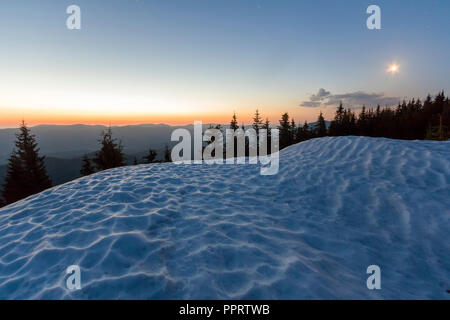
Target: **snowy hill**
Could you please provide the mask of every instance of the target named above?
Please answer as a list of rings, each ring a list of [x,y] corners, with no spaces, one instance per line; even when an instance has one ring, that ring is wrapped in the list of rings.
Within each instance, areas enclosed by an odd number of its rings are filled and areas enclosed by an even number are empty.
[[[450,276],[450,142],[407,141],[353,137],[315,139],[289,147],[281,152],[279,174],[262,177],[256,165],[192,165],[160,164],[133,166],[109,170],[59,186],[11,205],[0,210],[0,299],[60,298],[107,299],[169,299],[258,298],[270,299],[391,298],[412,299],[449,298]],[[73,264],[81,266],[81,290],[71,292],[66,289],[66,268]],[[379,265],[381,269],[381,290],[367,290],[368,265]]]

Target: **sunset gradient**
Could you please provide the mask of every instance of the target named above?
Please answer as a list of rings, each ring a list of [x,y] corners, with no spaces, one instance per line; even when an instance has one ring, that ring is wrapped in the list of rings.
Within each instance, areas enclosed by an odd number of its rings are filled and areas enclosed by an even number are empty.
[[[449,20],[450,5],[448,1],[422,2],[410,6],[408,1],[378,1],[382,11],[382,30],[367,30],[366,1],[201,1],[133,1],[117,0],[107,1],[78,0],[82,15],[82,30],[68,30],[65,23],[68,16],[65,11],[72,1],[26,1],[3,1],[0,5],[0,35],[2,42],[0,53],[0,127],[16,126],[23,118],[30,124],[109,124],[120,125],[144,123],[186,124],[198,120],[215,123],[228,123],[233,113],[237,113],[239,123],[249,123],[256,108],[274,124],[287,111],[298,122],[315,121],[321,110],[328,119],[333,115],[335,104],[312,103],[300,105],[315,95],[320,88],[337,96],[359,93],[380,93],[396,101],[408,97],[420,97],[443,90],[450,91],[450,65]],[[393,77],[385,68],[395,61],[403,68]]]

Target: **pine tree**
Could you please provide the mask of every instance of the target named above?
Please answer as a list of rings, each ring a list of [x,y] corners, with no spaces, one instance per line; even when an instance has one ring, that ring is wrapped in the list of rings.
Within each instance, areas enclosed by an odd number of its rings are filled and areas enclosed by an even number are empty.
[[[259,111],[260,110],[256,109],[255,114],[253,118],[253,122],[252,126],[254,130],[255,130],[258,135],[259,131],[259,130],[262,126],[262,120],[260,116]]]
[[[236,114],[234,111],[231,122],[230,123],[230,129],[235,130],[236,130],[240,127],[238,127]]]
[[[279,120],[280,125],[278,126],[279,130],[279,136],[280,150],[292,144],[291,126],[288,113],[284,113],[281,120]]]
[[[270,123],[267,117],[266,120],[262,127],[262,128],[267,130],[268,135],[269,134],[270,128]]]
[[[36,142],[35,136],[31,134],[30,130],[23,121],[20,129],[20,133],[16,134],[15,150],[11,154],[8,165],[8,169],[3,191],[3,197],[8,204],[42,191],[51,187],[52,183],[46,172],[45,163],[45,156],[39,156],[39,149]]]
[[[447,132],[447,127],[443,125],[443,117],[441,114],[439,117],[439,125],[435,126],[436,127],[429,126],[428,131],[427,129],[426,139],[429,140],[435,140],[444,141],[448,139],[449,135]]]
[[[365,105],[364,104],[358,118],[358,134],[363,135],[368,135],[367,130],[367,117]]]
[[[228,127],[232,130],[236,130],[239,129],[239,128],[237,120],[236,114],[234,111],[232,118],[232,119],[230,123],[230,127]],[[237,157],[237,138],[235,135],[234,140],[234,157]]]
[[[149,164],[154,162],[157,155],[157,152],[155,150],[151,149],[149,149],[148,155],[142,158],[145,159]]]
[[[329,134],[332,136],[338,136],[343,135],[343,129],[344,125],[345,117],[346,112],[343,107],[342,103],[341,101],[338,107],[337,107],[334,120],[331,122],[329,130]]]
[[[292,143],[296,142],[297,128],[297,126],[295,122],[294,118],[292,118],[290,127],[291,135],[291,143]]]
[[[138,165],[138,162],[136,156],[135,156],[133,161],[133,165]]]
[[[327,130],[325,120],[321,111],[318,117],[316,128],[316,135],[319,137],[323,137],[327,135]]]
[[[312,135],[312,133],[309,125],[307,121],[305,121],[302,129],[304,133],[305,136],[305,140],[311,139]]]
[[[349,109],[348,111],[350,116],[350,120],[348,134],[351,135],[357,135],[357,122],[355,113],[353,112]]]
[[[93,174],[95,171],[94,167],[92,165],[90,160],[87,155],[84,155],[82,159],[82,167],[80,171],[80,172],[83,176],[87,176]]]
[[[267,147],[267,154],[270,154],[271,152],[271,138],[270,123],[267,117],[266,119],[263,125],[262,124],[262,129],[265,129],[267,134],[267,141],[266,139]]]
[[[101,150],[96,154],[93,160],[95,165],[98,170],[104,170],[124,166],[126,165],[125,158],[123,152],[123,148],[120,141],[118,144],[112,136],[112,131],[110,126],[107,130],[102,133],[102,137],[100,141],[101,146]]]
[[[342,102],[341,101],[336,111],[335,120],[340,123],[343,121],[344,113],[345,115],[345,110],[344,110]]]
[[[6,203],[9,204],[17,201],[24,198],[28,195],[29,191],[25,189],[26,179],[25,174],[22,163],[16,151],[14,150],[11,155],[9,159],[6,178],[2,195]]]
[[[303,130],[303,128],[300,124],[297,129],[295,140],[297,143],[300,142],[304,141],[306,140],[306,136]]]
[[[171,153],[171,152],[167,144],[165,145],[164,156],[164,161],[167,162],[172,162]]]

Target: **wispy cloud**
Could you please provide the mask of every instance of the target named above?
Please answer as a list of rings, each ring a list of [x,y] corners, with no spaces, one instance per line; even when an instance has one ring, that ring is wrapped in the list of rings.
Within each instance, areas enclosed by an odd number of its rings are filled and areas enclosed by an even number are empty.
[[[378,105],[385,106],[392,106],[396,104],[401,100],[399,97],[395,97],[387,96],[383,93],[369,93],[362,91],[358,91],[349,93],[339,94],[333,94],[329,91],[325,90],[324,88],[320,88],[317,93],[311,95],[308,101],[301,102],[300,106],[305,107],[335,106],[342,102],[345,108],[359,108],[365,105],[368,107],[373,107]]]
[[[331,94],[330,92],[325,90],[324,88],[320,88],[317,94],[315,94],[311,95],[310,100],[313,101],[321,101],[327,97]]]

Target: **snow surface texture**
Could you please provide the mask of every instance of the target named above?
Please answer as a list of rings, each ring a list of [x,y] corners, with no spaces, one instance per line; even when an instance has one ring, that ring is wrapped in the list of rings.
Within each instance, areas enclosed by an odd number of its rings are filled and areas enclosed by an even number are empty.
[[[179,299],[255,299],[313,299],[354,298],[449,299],[450,273],[450,142],[407,141],[353,137],[315,139],[289,147],[281,152],[280,172],[274,176],[261,176],[256,165],[190,165],[162,164],[132,166],[109,170],[59,186],[0,209],[0,299]],[[73,264],[81,266],[81,290],[70,292],[66,287],[66,268]],[[381,267],[381,290],[368,290],[366,268],[373,263]]]

